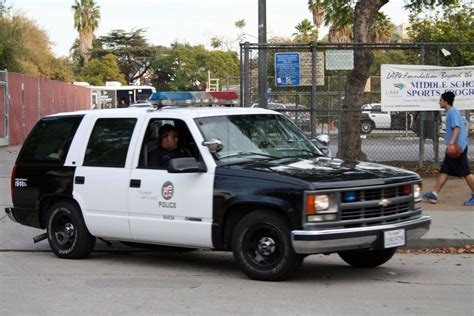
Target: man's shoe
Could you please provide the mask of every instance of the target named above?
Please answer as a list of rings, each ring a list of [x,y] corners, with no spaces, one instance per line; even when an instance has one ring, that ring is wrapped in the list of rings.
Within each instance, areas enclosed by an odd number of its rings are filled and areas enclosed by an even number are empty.
[[[428,202],[434,204],[438,203],[438,197],[432,192],[424,192],[422,195],[422,199],[424,202]]]
[[[464,203],[465,206],[474,206],[474,195],[471,195],[470,199],[469,199],[465,202]]]

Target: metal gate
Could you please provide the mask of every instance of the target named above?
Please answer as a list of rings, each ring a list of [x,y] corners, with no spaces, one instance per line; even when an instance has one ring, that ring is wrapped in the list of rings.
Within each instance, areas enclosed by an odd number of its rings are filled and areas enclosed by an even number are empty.
[[[9,144],[9,103],[8,84],[8,80],[7,71],[0,71],[0,146],[8,146]]]

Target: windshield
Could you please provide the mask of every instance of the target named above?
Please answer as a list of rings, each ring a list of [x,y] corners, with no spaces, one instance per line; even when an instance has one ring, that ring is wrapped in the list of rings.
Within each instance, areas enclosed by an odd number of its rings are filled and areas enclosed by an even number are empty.
[[[244,160],[273,159],[296,157],[302,157],[306,158],[322,155],[321,151],[290,121],[281,115],[267,114],[261,115],[239,115],[221,116],[201,118],[196,119],[197,124],[203,136],[206,141],[216,138],[222,141],[224,145],[222,150],[213,155],[219,164],[236,163]]]

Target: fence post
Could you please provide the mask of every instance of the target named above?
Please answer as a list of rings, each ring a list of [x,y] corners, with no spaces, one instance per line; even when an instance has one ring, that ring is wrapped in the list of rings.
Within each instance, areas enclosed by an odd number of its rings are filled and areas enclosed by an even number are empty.
[[[423,165],[424,149],[425,145],[424,132],[425,132],[424,127],[424,118],[423,120],[424,115],[420,115],[421,119],[418,121],[420,133],[419,142],[419,157],[418,166],[420,169]],[[425,49],[423,45],[421,45],[420,52],[420,62],[423,66],[425,62]]]
[[[0,131],[0,146],[7,146],[10,144],[9,141],[10,136],[9,129],[9,109],[10,103],[8,83],[8,74],[7,69],[3,69],[5,70],[0,70],[0,89],[4,89],[3,98],[0,102],[3,102],[3,110],[0,114],[0,118],[3,122],[0,126],[3,125],[3,131]]]
[[[440,120],[440,112],[438,111],[434,113],[434,120],[435,126],[433,143],[434,155],[434,163],[437,168],[439,165],[439,130],[440,124],[439,126]],[[436,47],[436,63],[438,67],[440,64],[440,48],[439,43]]]
[[[266,7],[266,0],[258,0],[258,42],[259,46],[258,53],[258,99],[259,107],[264,108],[268,108],[267,91],[267,52],[266,48],[267,38],[267,30]]]
[[[311,64],[312,68],[312,78],[311,83],[312,81],[311,96],[311,125],[310,123],[311,129],[311,138],[315,138],[316,136],[316,128],[317,124],[316,119],[317,95],[317,59],[317,43],[318,42],[314,41],[311,44],[311,54],[312,60]]]
[[[251,105],[250,102],[250,88],[251,90],[250,84],[251,86],[250,79],[250,51],[249,53],[250,47],[250,43],[245,41],[244,46],[244,75],[243,73],[244,79],[244,101],[243,106],[248,107]]]
[[[240,59],[239,76],[239,80],[240,100],[240,106],[243,107],[244,105],[244,66],[243,49],[243,45],[244,44],[240,43]]]

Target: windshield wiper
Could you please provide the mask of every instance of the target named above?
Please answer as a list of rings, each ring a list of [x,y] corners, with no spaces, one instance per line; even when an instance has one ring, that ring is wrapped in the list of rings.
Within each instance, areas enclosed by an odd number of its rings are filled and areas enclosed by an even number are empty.
[[[314,152],[310,150],[301,148],[279,148],[278,151],[298,151],[306,153],[313,155],[322,156],[320,153]]]
[[[222,159],[233,157],[246,156],[260,156],[268,158],[276,159],[280,159],[282,157],[278,157],[267,154],[257,152],[245,151],[241,151],[239,152],[238,152],[226,155],[219,157],[219,160]]]

